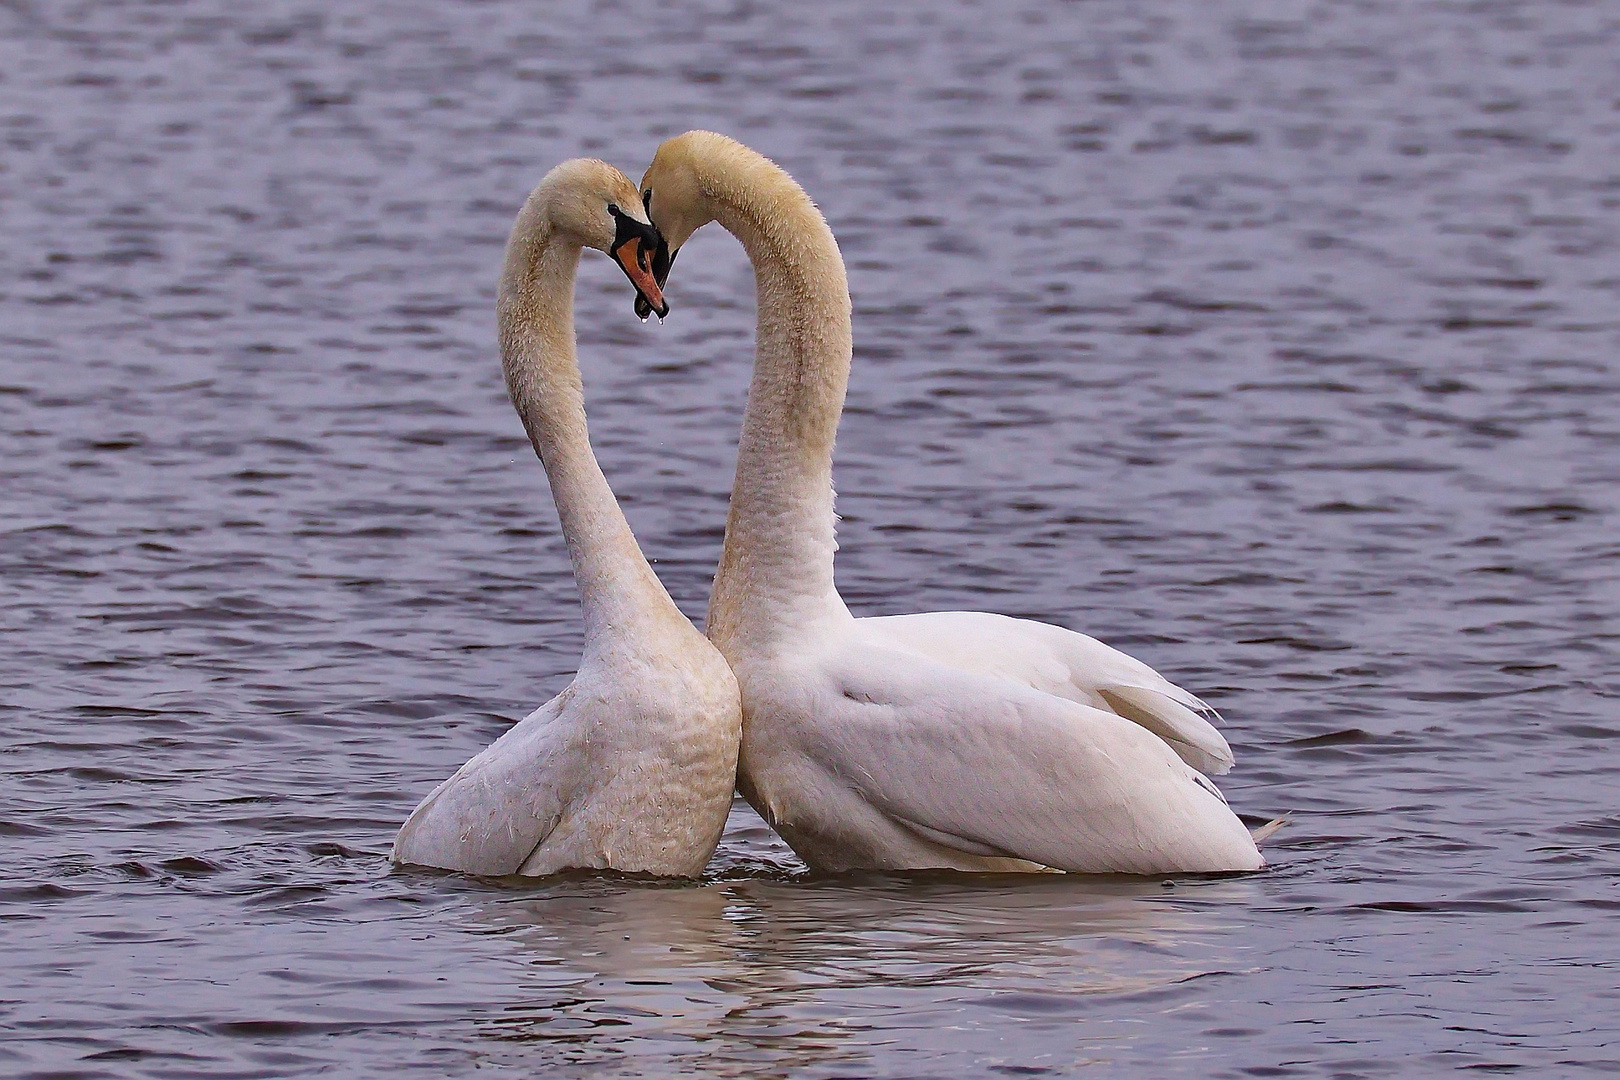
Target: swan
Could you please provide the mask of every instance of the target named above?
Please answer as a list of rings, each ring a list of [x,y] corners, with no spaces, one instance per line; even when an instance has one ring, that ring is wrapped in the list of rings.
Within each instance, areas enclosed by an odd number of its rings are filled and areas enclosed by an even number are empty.
[[[738,685],[720,652],[681,614],[652,571],[593,455],[588,436],[572,315],[575,275],[583,246],[608,252],[628,275],[647,309],[668,312],[647,262],[658,240],[633,185],[620,171],[600,161],[581,159],[558,165],[530,194],[510,234],[497,295],[499,338],[508,391],[548,476],[579,589],[586,629],[583,659],[571,684],[474,757],[424,799],[403,825],[393,846],[393,861],[487,875],[544,875],[572,867],[688,877],[700,874],[717,844],[732,801],[741,719]]]
[[[834,585],[835,522],[831,462],[851,362],[851,311],[845,271],[835,240],[819,210],[786,172],[758,153],[720,134],[693,131],[662,143],[641,183],[642,198],[663,240],[651,267],[661,286],[684,240],[712,220],[740,239],[756,270],[757,345],[721,559],[709,607],[707,631],[739,679],[744,715],[737,788],[809,865],[823,871],[928,869],[1157,873],[1254,870],[1264,865],[1256,842],[1203,772],[1224,772],[1233,762],[1230,747],[1203,715],[1207,706],[1142,663],[1086,636],[1053,626],[974,611],[856,619]]]

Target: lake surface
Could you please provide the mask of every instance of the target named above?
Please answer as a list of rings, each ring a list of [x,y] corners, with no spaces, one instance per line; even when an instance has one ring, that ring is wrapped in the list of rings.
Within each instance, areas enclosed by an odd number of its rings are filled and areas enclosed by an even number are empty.
[[[1432,1076],[1458,1069],[1578,1077],[1620,1068],[1620,24],[1604,3],[1072,3],[879,5],[40,3],[0,7],[0,1069],[14,1077],[593,1076]],[[838,454],[842,591],[858,615],[971,607],[1054,621],[1123,647],[1221,708],[1239,763],[1221,786],[1249,821],[1292,813],[1261,874],[1221,879],[811,877],[742,803],[700,884],[580,877],[523,885],[388,867],[392,832],[430,787],[568,680],[582,645],[576,598],[544,477],[505,398],[493,336],[493,285],[507,228],[528,188],[562,158],[598,154],[638,176],[661,138],[700,125],[731,133],[784,163],[824,207],[850,264],[857,356]],[[683,609],[701,619],[719,545],[752,344],[752,280],[738,244],[712,228],[690,241],[671,279],[669,322],[640,325],[619,271],[588,254],[577,315],[595,446],[649,555]]]

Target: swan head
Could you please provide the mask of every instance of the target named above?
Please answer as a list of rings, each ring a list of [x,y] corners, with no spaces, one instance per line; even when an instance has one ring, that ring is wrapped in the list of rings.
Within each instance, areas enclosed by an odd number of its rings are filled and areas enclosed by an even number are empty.
[[[665,317],[669,309],[661,290],[663,278],[654,275],[654,260],[659,250],[668,250],[652,223],[636,188],[620,170],[597,159],[576,159],[556,166],[545,178],[535,194],[542,194],[546,216],[553,232],[609,255],[621,268],[637,291],[636,311],[643,318],[652,313]]]
[[[714,220],[716,216],[711,193],[703,182],[699,165],[734,155],[750,155],[754,153],[734,140],[713,132],[694,130],[668,139],[660,145],[642,179],[640,187],[643,206],[660,235],[660,244],[655,250],[651,265],[655,280],[661,288],[667,279],[670,267],[681,245],[698,229]]]

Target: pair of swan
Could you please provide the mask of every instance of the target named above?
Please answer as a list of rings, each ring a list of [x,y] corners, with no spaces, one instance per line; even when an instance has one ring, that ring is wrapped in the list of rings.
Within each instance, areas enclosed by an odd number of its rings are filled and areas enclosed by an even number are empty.
[[[717,841],[732,783],[808,864],[821,871],[926,869],[1156,873],[1258,869],[1264,863],[1254,840],[1203,773],[1226,772],[1233,756],[1198,700],[1141,663],[1080,633],[977,611],[854,619],[834,588],[833,448],[851,361],[850,303],[842,259],[825,220],[802,189],[771,161],[725,136],[692,131],[662,144],[638,191],[602,162],[559,165],[531,196],[512,233],[499,298],[502,351],[512,397],[550,476],[586,611],[586,656],[572,685],[485,750],[425,800],[400,831],[394,859],[487,874],[539,874],[570,866],[688,875],[698,873]],[[740,239],[756,270],[758,344],[706,642],[677,611],[644,561],[589,450],[570,320],[572,275],[582,245],[612,253],[637,287],[637,312],[667,311],[660,289],[682,242],[712,220]],[[633,249],[625,230],[647,229]]]

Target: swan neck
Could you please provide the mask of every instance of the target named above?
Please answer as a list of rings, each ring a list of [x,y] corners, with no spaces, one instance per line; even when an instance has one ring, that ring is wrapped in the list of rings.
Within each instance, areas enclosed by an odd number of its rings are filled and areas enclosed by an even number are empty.
[[[520,216],[508,246],[497,306],[502,360],[509,394],[548,476],[562,531],[567,543],[584,614],[587,660],[609,637],[663,624],[670,617],[688,626],[648,564],[595,457],[589,441],[573,323],[574,285],[582,247],[552,234],[543,226],[544,216],[533,197]]]
[[[850,619],[834,584],[835,521],[832,467],[836,430],[844,402],[851,361],[850,301],[842,257],[826,220],[795,181],[767,159],[750,153],[705,180],[717,221],[741,241],[755,270],[757,309],[756,358],[743,425],[723,551],[709,613],[708,634],[728,657],[750,646],[765,648],[795,639],[816,624]]]

